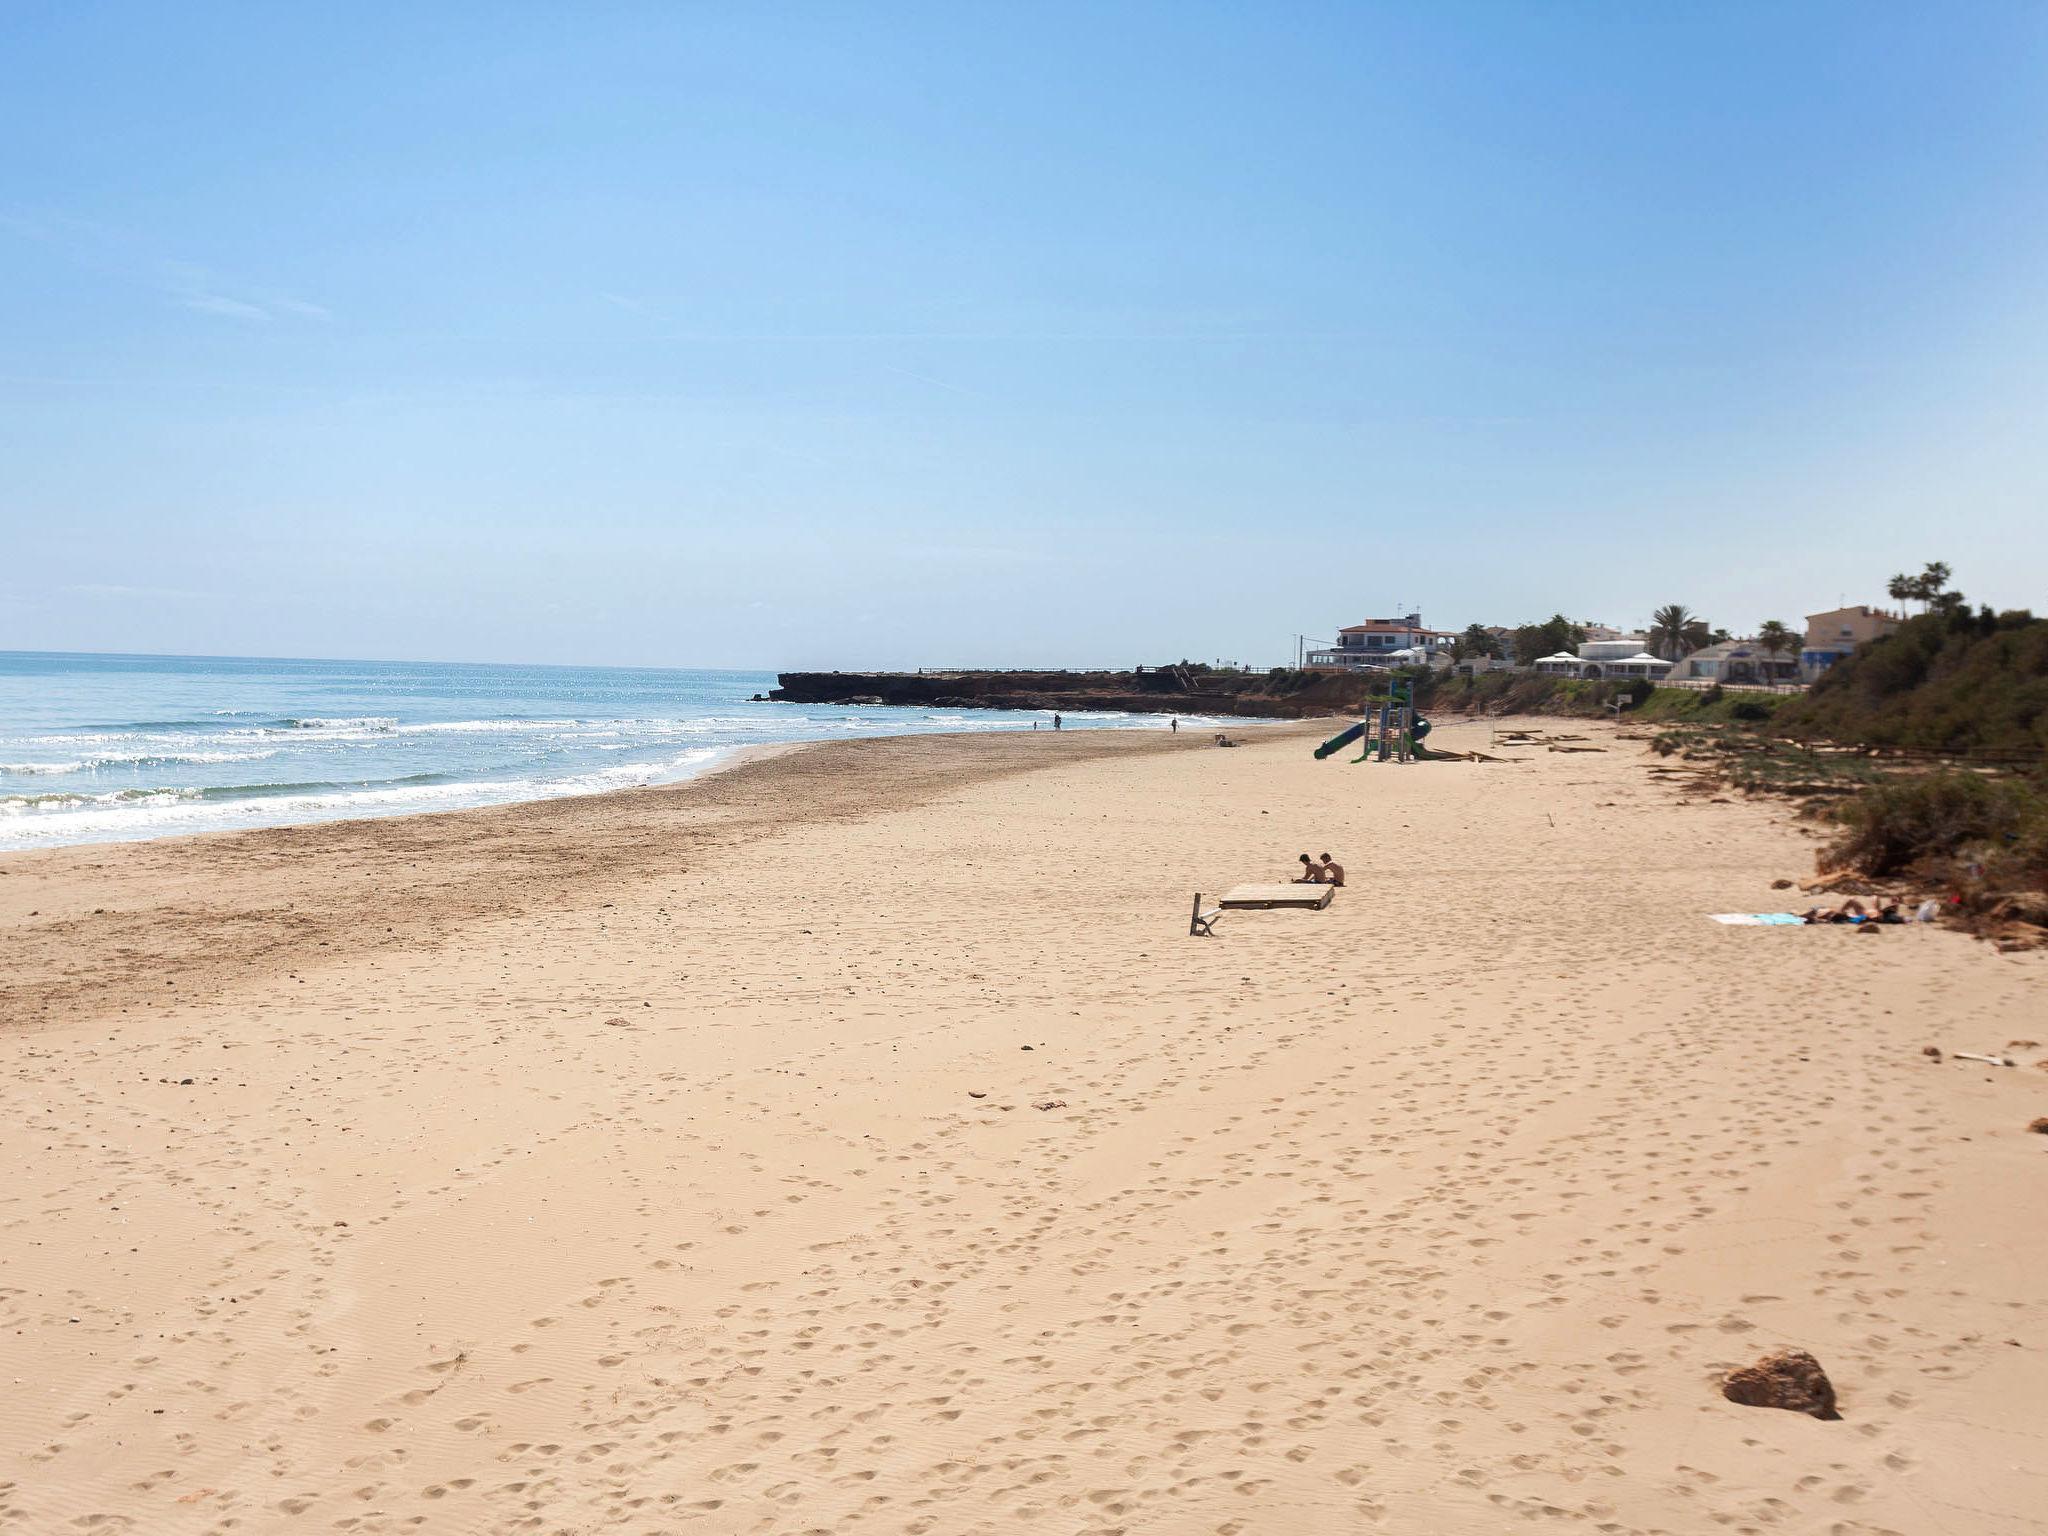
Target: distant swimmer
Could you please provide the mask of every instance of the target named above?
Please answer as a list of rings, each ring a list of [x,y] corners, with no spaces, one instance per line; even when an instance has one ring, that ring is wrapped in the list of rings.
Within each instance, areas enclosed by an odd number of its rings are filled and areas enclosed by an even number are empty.
[[[1334,862],[1330,854],[1326,852],[1321,855],[1321,878],[1325,882],[1340,888],[1345,885],[1344,870],[1342,866]]]

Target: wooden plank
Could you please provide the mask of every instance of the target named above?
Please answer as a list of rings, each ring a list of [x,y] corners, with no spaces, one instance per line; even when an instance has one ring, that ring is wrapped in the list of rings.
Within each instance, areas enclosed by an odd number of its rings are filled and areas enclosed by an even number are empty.
[[[1337,887],[1326,884],[1271,883],[1241,885],[1225,893],[1219,900],[1221,907],[1241,909],[1251,908],[1300,907],[1319,910],[1328,905]]]

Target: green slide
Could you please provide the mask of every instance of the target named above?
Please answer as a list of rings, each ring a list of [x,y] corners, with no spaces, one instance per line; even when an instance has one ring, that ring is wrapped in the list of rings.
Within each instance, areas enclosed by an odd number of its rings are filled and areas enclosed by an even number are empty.
[[[1347,728],[1315,749],[1314,755],[1317,760],[1321,760],[1342,749],[1360,737],[1366,729],[1366,722],[1360,722]]]

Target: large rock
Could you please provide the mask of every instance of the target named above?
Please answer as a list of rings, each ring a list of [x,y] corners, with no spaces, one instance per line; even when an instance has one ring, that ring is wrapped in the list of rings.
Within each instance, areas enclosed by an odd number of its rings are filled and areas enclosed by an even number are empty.
[[[1731,1371],[1723,1381],[1723,1394],[1729,1401],[1744,1405],[1778,1408],[1805,1413],[1822,1420],[1839,1420],[1833,1386],[1817,1360],[1804,1350],[1785,1350],[1763,1357],[1754,1364]]]

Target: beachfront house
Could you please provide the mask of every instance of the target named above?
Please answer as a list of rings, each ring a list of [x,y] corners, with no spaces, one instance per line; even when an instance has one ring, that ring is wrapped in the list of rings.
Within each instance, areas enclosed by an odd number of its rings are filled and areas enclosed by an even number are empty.
[[[1903,615],[1862,605],[1806,615],[1806,630],[1798,660],[1799,673],[1810,682],[1861,645],[1894,632],[1904,621]]]
[[[1439,666],[1457,635],[1425,628],[1418,612],[1397,619],[1377,618],[1340,629],[1336,646],[1311,648],[1305,656],[1306,667],[1346,669],[1370,668],[1387,669],[1419,665]]]
[[[1534,670],[1540,674],[1598,680],[1643,678],[1653,682],[1661,681],[1671,670],[1672,663],[1648,653],[1644,635],[1623,635],[1612,638],[1590,639],[1582,643],[1575,652],[1563,651],[1535,660]]]
[[[1468,653],[1452,664],[1451,671],[1457,676],[1471,678],[1491,672],[1517,670],[1516,658],[1515,629],[1504,626],[1481,626],[1495,653],[1491,655]]]
[[[1693,684],[1719,683],[1751,686],[1797,682],[1800,676],[1801,661],[1788,653],[1771,654],[1754,639],[1742,639],[1711,645],[1691,652],[1682,657],[1670,675],[1672,681]]]
[[[1452,663],[1451,672],[1460,677],[1474,677],[1497,671],[1512,671],[1517,670],[1512,662],[1504,658],[1469,655]]]

